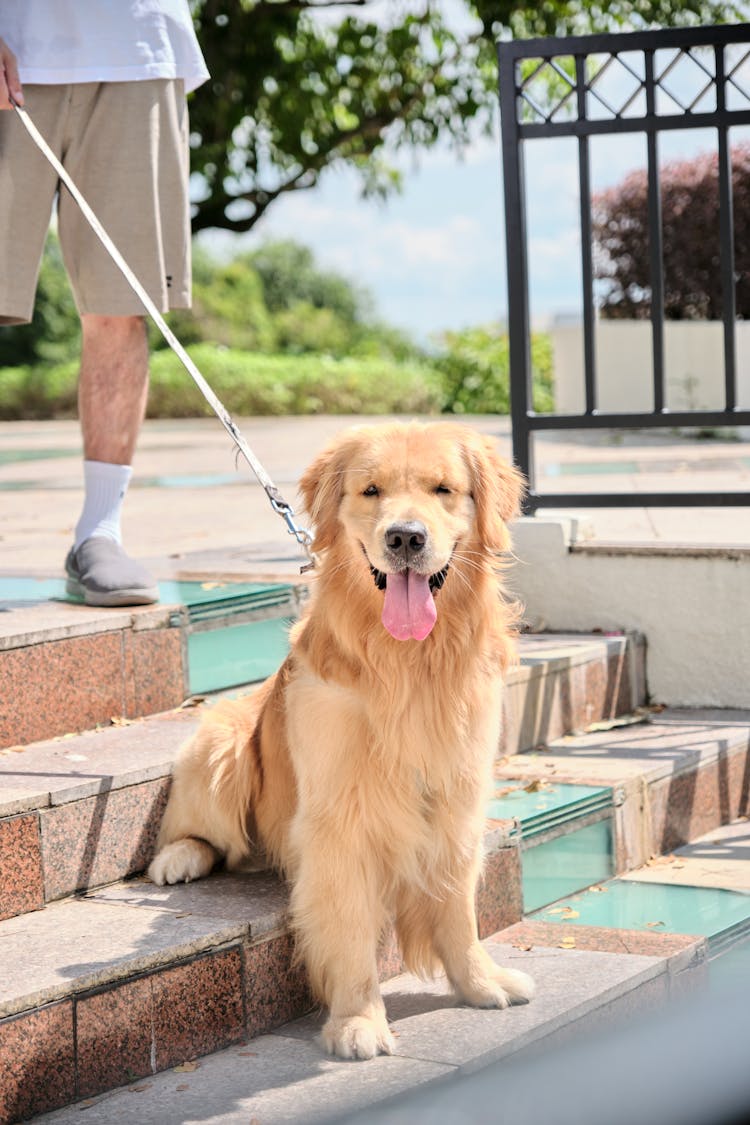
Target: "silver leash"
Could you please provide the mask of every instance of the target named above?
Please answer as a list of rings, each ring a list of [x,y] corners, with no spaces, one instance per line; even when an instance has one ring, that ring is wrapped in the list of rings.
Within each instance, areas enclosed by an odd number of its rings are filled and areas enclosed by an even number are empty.
[[[273,509],[284,519],[288,531],[304,549],[309,561],[301,569],[302,574],[316,567],[316,558],[312,550],[313,537],[308,530],[299,526],[294,519],[294,509],[283,496],[249,446],[237,426],[200,371],[165,321],[162,315],[105,230],[90,206],[30,118],[27,111],[11,98],[11,103],[22,123],[34,142],[54,169],[75,200],[87,221],[131,287],[140,299],[166,341],[178,357],[249,465],[265,492]]]

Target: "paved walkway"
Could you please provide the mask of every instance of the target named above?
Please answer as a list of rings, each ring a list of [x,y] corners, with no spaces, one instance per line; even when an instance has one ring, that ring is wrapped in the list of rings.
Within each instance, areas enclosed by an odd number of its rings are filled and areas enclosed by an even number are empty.
[[[130,553],[158,564],[161,577],[178,568],[185,555],[200,552],[208,562],[236,549],[273,573],[293,570],[299,552],[243,461],[236,462],[234,446],[217,419],[147,421],[141,437],[124,517],[124,535]],[[59,575],[82,500],[79,429],[74,421],[0,423],[0,573]],[[632,491],[679,488],[684,485],[713,491],[750,490],[750,441],[700,441],[641,433],[617,439],[606,433],[596,433],[578,441],[566,435],[545,435],[539,441],[539,482],[544,491],[597,489]],[[581,512],[596,538],[615,542],[750,543],[750,507],[702,509],[630,509]],[[318,449],[344,425],[375,419],[320,416],[239,420],[243,434],[289,500],[295,505],[297,480]],[[485,415],[471,419],[472,424],[497,437],[500,449],[510,457],[509,419]]]

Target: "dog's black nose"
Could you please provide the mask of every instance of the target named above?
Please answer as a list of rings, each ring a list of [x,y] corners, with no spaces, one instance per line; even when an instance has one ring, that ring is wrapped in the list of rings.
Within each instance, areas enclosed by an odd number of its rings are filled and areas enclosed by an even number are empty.
[[[419,521],[409,521],[403,523],[391,525],[385,532],[385,540],[386,546],[391,553],[399,555],[406,559],[422,551],[427,541],[427,528]]]

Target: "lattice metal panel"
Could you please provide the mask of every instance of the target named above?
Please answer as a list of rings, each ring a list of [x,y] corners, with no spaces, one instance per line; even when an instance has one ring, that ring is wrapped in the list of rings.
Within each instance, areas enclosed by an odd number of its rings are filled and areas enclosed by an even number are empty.
[[[629,429],[647,427],[722,427],[750,425],[750,410],[738,408],[735,324],[736,286],[730,129],[750,124],[750,24],[629,34],[512,41],[498,45],[505,199],[513,438],[515,459],[530,479],[528,506],[640,506],[706,504],[749,505],[750,493],[713,494],[669,493],[626,495],[541,494],[536,490],[531,437],[540,430]],[[723,313],[724,404],[722,409],[669,411],[665,388],[665,313],[659,154],[660,134],[681,129],[715,129],[718,175],[720,245],[718,251]],[[653,410],[607,413],[600,410],[594,333],[596,317],[589,142],[593,136],[619,133],[641,134],[645,140],[648,201],[648,239],[650,263],[649,310],[652,328]],[[575,137],[578,148],[580,274],[582,278],[585,408],[578,414],[536,414],[532,407],[524,151],[525,141],[559,137]]]

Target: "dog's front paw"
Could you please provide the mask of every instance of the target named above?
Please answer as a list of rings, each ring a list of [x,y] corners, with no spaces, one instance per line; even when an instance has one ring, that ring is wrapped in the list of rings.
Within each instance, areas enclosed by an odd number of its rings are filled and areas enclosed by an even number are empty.
[[[347,1059],[370,1059],[379,1054],[392,1055],[395,1050],[395,1041],[388,1027],[385,1016],[375,1019],[362,1016],[340,1018],[329,1018],[322,1031],[322,1040],[328,1053]]]
[[[174,884],[182,881],[187,882],[200,878],[210,873],[218,857],[216,850],[207,842],[193,838],[184,838],[167,845],[161,850],[152,862],[147,871],[148,878],[157,885]]]
[[[493,971],[485,977],[475,977],[468,986],[463,989],[464,999],[473,1006],[485,1008],[506,1008],[513,1004],[523,1004],[531,1000],[535,991],[535,985],[533,979],[522,971],[495,967]]]

